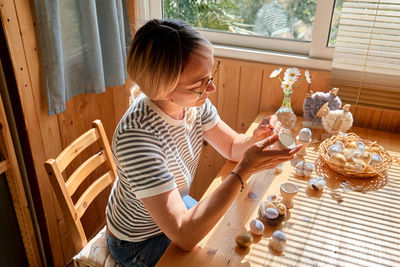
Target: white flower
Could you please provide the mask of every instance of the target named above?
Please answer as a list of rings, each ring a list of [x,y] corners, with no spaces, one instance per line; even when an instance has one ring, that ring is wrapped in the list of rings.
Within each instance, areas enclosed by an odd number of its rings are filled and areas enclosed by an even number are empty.
[[[293,78],[294,81],[297,81],[297,79],[300,74],[300,72],[298,68],[294,67],[286,69],[285,73],[284,75],[285,79],[289,77]]]
[[[305,78],[308,83],[311,84],[311,79],[309,70],[305,70]]]
[[[293,85],[294,84],[296,80],[292,77],[288,76],[285,76],[284,78],[284,82],[286,82],[290,84],[291,85]]]
[[[271,78],[275,78],[276,77],[281,73],[282,69],[282,68],[278,69],[277,69],[272,72],[269,77]]]
[[[281,85],[281,88],[286,92],[291,91],[292,89],[292,84],[286,81],[283,81]]]

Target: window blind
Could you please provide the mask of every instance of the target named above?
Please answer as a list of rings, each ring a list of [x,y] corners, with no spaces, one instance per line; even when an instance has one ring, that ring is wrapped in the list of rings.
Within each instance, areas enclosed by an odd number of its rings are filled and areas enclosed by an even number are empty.
[[[339,95],[342,101],[353,104],[388,109],[400,110],[400,0],[345,0],[342,7],[331,72],[331,86],[340,88]]]

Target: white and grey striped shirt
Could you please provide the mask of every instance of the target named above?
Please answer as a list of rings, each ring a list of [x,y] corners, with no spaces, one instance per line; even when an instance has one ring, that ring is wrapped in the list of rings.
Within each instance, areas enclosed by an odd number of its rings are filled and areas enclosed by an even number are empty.
[[[148,97],[143,94],[132,104],[119,123],[114,133],[112,144],[112,151],[117,168],[118,176],[113,186],[107,208],[107,224],[110,231],[119,239],[134,242],[139,242],[160,234],[162,232],[148,213],[140,199],[169,191],[177,187],[181,195],[188,194],[198,163],[202,145],[203,132],[215,126],[220,119],[215,108],[208,99],[202,107],[194,107],[187,109],[184,120],[174,120],[157,107]]]

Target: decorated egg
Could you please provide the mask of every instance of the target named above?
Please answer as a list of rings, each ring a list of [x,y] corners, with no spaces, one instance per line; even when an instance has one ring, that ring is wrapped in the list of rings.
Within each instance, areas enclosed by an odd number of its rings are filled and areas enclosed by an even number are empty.
[[[347,162],[345,157],[344,155],[340,153],[335,153],[337,154],[333,154],[330,158],[330,160],[331,160],[333,164],[340,166],[344,166],[346,163]]]
[[[315,178],[311,178],[308,183],[308,187],[313,190],[317,191],[318,190],[323,190],[323,189],[326,184],[326,180],[322,177],[313,177]]]
[[[268,201],[269,201],[275,205],[280,202],[279,201],[279,200],[277,196],[273,194],[271,195],[270,195],[267,197]]]
[[[357,148],[357,142],[353,141],[349,143],[347,147],[350,148]]]
[[[312,133],[310,129],[308,128],[302,128],[299,133],[297,137],[299,141],[306,142],[311,142],[312,137]]]
[[[356,163],[353,165],[356,172],[362,172],[364,168],[364,165],[363,165],[359,163]]]
[[[328,149],[328,154],[331,156],[333,154],[342,152],[342,148],[338,145],[337,144],[330,146]]]
[[[282,253],[285,247],[287,239],[285,234],[281,231],[280,230],[276,230],[273,234],[270,240],[269,244],[270,248],[276,251],[277,252]]]
[[[249,233],[240,233],[235,239],[236,242],[238,246],[245,248],[249,247],[252,244],[253,240],[253,236]]]
[[[335,144],[337,145],[343,150],[345,147],[344,143],[340,140],[337,140]]]
[[[314,164],[310,163],[305,163],[303,166],[303,173],[305,177],[310,177],[312,173],[315,169],[315,168]]]
[[[357,148],[361,153],[365,152],[365,145],[362,141],[358,141],[357,144]]]
[[[365,160],[363,161],[368,161],[370,159],[371,155],[370,153],[366,152],[365,152],[360,155],[360,159]]]
[[[267,200],[268,201],[262,201],[260,204],[260,209],[264,214],[265,212],[265,210],[269,208],[275,208],[275,205],[271,202]]]
[[[283,203],[279,203],[276,205],[276,209],[280,215],[285,215],[286,213],[286,207]]]
[[[254,219],[250,222],[250,228],[251,232],[255,235],[262,235],[262,232],[263,234],[265,228],[263,223],[260,220]]]
[[[347,148],[342,151],[344,152],[342,152],[346,160],[347,161],[351,160],[353,158],[354,152],[352,149],[347,149]]]
[[[370,159],[369,164],[373,165],[378,163],[382,161],[381,157],[380,156],[376,154],[372,154]]]
[[[274,208],[268,208],[265,210],[265,214],[264,215],[269,219],[274,219],[278,217],[279,216],[279,212]]]

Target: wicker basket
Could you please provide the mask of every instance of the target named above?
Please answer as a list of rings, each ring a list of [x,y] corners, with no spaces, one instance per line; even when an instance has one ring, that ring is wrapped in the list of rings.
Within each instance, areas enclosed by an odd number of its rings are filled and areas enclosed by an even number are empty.
[[[259,217],[261,220],[261,221],[270,226],[275,226],[284,221],[285,217],[285,214],[281,215],[280,213],[277,218],[273,219],[270,219],[266,217],[266,216],[262,214],[261,210],[259,208],[258,213]]]
[[[334,171],[341,174],[349,177],[358,178],[368,178],[373,177],[378,175],[382,176],[392,165],[392,158],[386,150],[375,142],[372,142],[368,140],[362,139],[353,133],[349,133],[343,136],[335,135],[325,140],[320,144],[319,149],[319,154],[321,159],[325,163]],[[373,165],[366,163],[367,167],[361,172],[357,172],[354,170],[345,168],[344,166],[335,165],[330,159],[328,152],[329,147],[334,144],[339,140],[343,142],[345,146],[354,141],[361,141],[374,153],[380,156],[382,160],[378,163]]]

